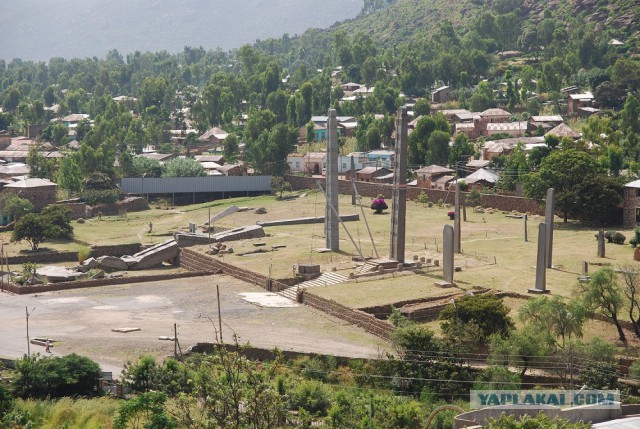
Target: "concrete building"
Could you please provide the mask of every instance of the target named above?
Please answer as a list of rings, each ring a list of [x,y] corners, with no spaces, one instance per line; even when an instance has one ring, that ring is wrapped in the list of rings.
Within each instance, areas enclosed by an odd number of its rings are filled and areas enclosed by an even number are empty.
[[[40,209],[50,204],[55,203],[56,199],[56,192],[57,184],[46,179],[34,178],[27,178],[5,185],[2,192],[9,192],[28,200],[32,203],[35,209]]]

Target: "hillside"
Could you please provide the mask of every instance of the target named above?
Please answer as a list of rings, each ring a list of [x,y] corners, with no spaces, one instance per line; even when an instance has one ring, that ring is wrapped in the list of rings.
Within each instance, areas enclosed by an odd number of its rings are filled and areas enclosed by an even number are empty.
[[[570,23],[574,19],[592,24],[596,30],[610,32],[613,37],[638,39],[638,22],[636,18],[640,12],[640,6],[632,0],[612,0],[608,1],[586,0],[553,0],[549,1],[537,0],[512,1],[508,0],[459,0],[455,1],[439,0],[400,0],[386,9],[362,18],[352,20],[336,25],[332,29],[344,29],[350,33],[365,31],[384,45],[391,46],[433,33],[440,22],[448,19],[456,29],[462,29],[482,12],[489,9],[507,11],[511,4],[521,3],[520,16],[526,21],[536,23],[542,19],[545,9],[549,10],[554,18]]]
[[[355,16],[362,8],[362,0],[327,0],[320,3],[313,0],[246,0],[239,2],[220,0],[60,0],[55,1],[25,0],[20,2],[4,1],[0,3],[0,14],[3,18],[3,42],[0,46],[0,57],[9,60],[13,58],[44,60],[57,56],[70,57],[104,57],[109,50],[114,48],[123,54],[138,50],[180,52],[184,46],[230,49],[253,42],[258,38],[278,37],[285,33],[298,34],[311,27],[326,27],[338,21]]]

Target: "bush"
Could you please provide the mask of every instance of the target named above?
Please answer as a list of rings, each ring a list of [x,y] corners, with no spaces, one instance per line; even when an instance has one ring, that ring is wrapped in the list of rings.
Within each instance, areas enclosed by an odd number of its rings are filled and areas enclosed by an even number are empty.
[[[424,205],[428,203],[429,203],[429,201],[428,197],[424,191],[421,191],[419,195],[418,196],[418,202]]]
[[[13,382],[15,395],[22,398],[56,398],[78,396],[94,396],[98,393],[97,388],[101,373],[99,365],[88,358],[73,354],[61,357],[43,357],[39,355],[29,356],[17,360],[16,365],[17,375]]]
[[[640,245],[640,227],[636,227],[634,231],[634,236],[630,239],[629,243],[632,247],[636,247],[639,243]]]
[[[290,404],[290,408],[295,410],[302,409],[315,416],[326,416],[328,410],[331,405],[331,395],[328,389],[322,382],[308,380],[299,383],[291,393]]]
[[[624,244],[625,240],[626,240],[626,236],[619,232],[611,232],[610,236],[607,238],[610,243],[612,243],[620,245]]]
[[[85,203],[91,206],[101,204],[113,204],[120,200],[124,199],[124,195],[121,190],[116,189],[98,190],[91,189],[87,189],[81,193],[81,197]]]
[[[466,202],[467,206],[474,207],[479,206],[481,203],[481,194],[479,190],[478,189],[474,189],[467,195],[466,200]]]

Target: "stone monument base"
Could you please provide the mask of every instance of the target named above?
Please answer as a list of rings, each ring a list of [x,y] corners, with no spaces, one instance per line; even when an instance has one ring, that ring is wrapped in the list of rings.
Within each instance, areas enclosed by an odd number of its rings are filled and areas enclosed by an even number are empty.
[[[546,294],[550,293],[550,290],[547,289],[543,290],[533,288],[529,288],[531,289],[528,289],[528,293],[535,294]]]
[[[434,282],[434,285],[439,288],[450,288],[455,286],[455,283],[452,283],[444,281],[440,281],[438,282]]]

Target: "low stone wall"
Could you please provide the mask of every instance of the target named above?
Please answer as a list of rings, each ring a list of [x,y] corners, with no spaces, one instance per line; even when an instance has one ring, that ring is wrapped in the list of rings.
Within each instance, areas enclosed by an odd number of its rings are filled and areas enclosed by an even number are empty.
[[[210,272],[186,272],[182,273],[177,273],[126,277],[97,279],[55,283],[43,285],[23,286],[12,284],[4,285],[4,290],[20,295],[64,290],[113,285],[159,281],[186,278],[206,276],[213,274]]]
[[[105,204],[93,206],[91,208],[91,212],[93,216],[97,216],[101,212],[105,216],[117,216],[121,211],[125,210],[128,212],[134,212],[148,210],[149,206],[147,200],[141,197],[129,197],[114,204]]]
[[[66,207],[70,210],[71,219],[74,220],[81,218],[86,218],[88,213],[89,215],[91,211],[90,208],[87,204],[79,202],[56,202],[56,205],[60,205]]]
[[[189,270],[194,269],[199,270],[208,269],[223,273],[238,279],[264,288],[269,291],[276,292],[286,289],[291,286],[276,280],[270,279],[265,276],[227,263],[217,258],[202,254],[190,249],[181,249],[180,266]],[[340,319],[361,327],[370,333],[385,339],[389,339],[394,326],[359,310],[354,310],[333,301],[327,300],[303,290],[298,295],[298,301],[332,315]]]
[[[362,328],[368,332],[384,339],[389,339],[394,328],[390,323],[379,320],[367,313],[358,310],[354,310],[350,308],[331,300],[324,299],[307,291],[301,291],[303,303],[312,307]]]
[[[8,257],[8,263],[12,265],[30,262],[44,264],[42,263],[78,262],[78,252],[66,251],[61,252],[53,251],[43,251],[34,253],[22,254]],[[91,251],[90,256],[96,258],[102,256],[114,256],[119,257],[125,255],[132,255],[140,251],[141,247],[141,243],[134,243],[130,244],[97,246],[90,246]]]
[[[481,205],[484,207],[489,207],[505,211],[517,211],[523,213],[527,213],[540,215],[544,215],[544,206],[540,201],[522,197],[493,194],[482,194],[481,199]],[[414,187],[407,187],[407,199],[417,201],[420,192],[424,192],[430,200],[435,203],[442,199],[444,203],[453,204],[454,202],[455,193],[447,191]],[[366,182],[356,182],[356,186],[359,194],[364,197],[374,198],[381,193],[387,199],[392,198],[392,185]],[[313,189],[317,189],[316,182],[319,179],[322,183],[326,179],[287,175],[284,179],[291,184],[293,190]],[[348,195],[352,195],[352,186],[350,181],[346,180],[339,180],[339,193]]]

